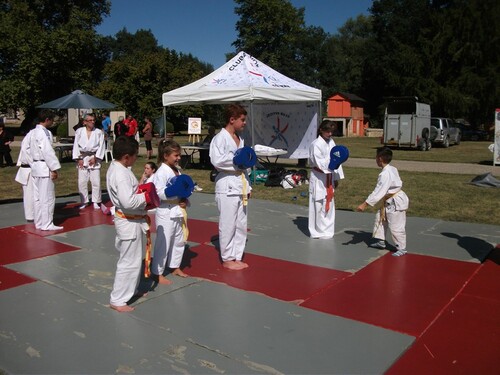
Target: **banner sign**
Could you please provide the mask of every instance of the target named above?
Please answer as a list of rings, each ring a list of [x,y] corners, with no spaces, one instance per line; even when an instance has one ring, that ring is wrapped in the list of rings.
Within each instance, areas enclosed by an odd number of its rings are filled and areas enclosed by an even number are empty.
[[[201,118],[188,118],[188,134],[201,134]]]
[[[278,149],[285,149],[289,153],[283,157],[294,159],[309,158],[309,147],[313,140],[316,139],[318,122],[318,103],[283,103],[273,104],[253,104],[253,106],[245,105],[248,113],[247,118],[247,124],[243,136],[246,145],[254,145],[258,144]],[[253,123],[254,129],[250,128]]]

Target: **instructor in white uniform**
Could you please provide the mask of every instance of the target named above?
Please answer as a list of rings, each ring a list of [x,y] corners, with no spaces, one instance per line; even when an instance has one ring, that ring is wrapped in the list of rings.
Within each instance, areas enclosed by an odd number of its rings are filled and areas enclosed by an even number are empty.
[[[75,138],[72,157],[77,162],[78,178],[78,187],[82,205],[79,207],[83,210],[89,203],[89,197],[88,184],[90,179],[92,189],[92,200],[94,209],[100,209],[100,205],[102,200],[101,195],[101,181],[100,176],[101,164],[105,151],[105,142],[104,133],[99,129],[95,127],[95,115],[91,114],[86,114],[84,118],[84,126],[78,129],[75,133]]]
[[[45,230],[62,230],[63,226],[57,226],[53,224],[53,218],[55,203],[55,189],[54,182],[58,177],[58,171],[61,167],[58,159],[52,146],[53,138],[52,134],[48,129],[53,125],[54,115],[50,110],[42,110],[39,115],[39,123],[33,131],[30,139],[31,167],[31,172],[33,180],[34,214],[34,220],[36,229]]]

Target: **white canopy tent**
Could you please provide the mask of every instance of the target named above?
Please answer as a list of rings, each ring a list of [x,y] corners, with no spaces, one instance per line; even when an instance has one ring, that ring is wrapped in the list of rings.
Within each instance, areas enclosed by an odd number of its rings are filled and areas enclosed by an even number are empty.
[[[247,144],[261,144],[275,148],[281,148],[289,150],[287,156],[291,158],[308,158],[308,146],[316,137],[316,131],[320,114],[321,90],[303,84],[285,76],[244,52],[240,52],[231,60],[210,74],[190,84],[162,94],[163,106],[180,105],[209,104],[225,104],[233,102],[238,102],[249,109],[249,118],[250,130],[243,135]]]

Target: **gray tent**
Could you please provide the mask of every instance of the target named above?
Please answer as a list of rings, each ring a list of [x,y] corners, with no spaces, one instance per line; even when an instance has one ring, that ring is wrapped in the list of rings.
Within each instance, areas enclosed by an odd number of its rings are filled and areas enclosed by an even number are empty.
[[[106,109],[115,108],[116,105],[107,101],[98,98],[91,95],[87,94],[80,90],[76,90],[72,92],[72,93],[49,102],[37,106],[37,108],[64,109],[74,108],[77,109]]]

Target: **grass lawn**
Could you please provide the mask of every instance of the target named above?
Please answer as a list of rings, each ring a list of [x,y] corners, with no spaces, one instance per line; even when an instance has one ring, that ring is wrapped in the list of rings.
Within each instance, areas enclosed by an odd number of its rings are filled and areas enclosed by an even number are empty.
[[[455,221],[500,225],[500,211],[497,206],[500,201],[500,189],[490,188],[483,188],[468,184],[476,175],[460,175],[433,173],[399,171],[404,183],[404,189],[410,198],[410,208],[407,215]],[[402,160],[445,162],[454,162],[492,165],[492,154],[487,148],[490,142],[463,142],[458,146],[452,146],[448,149],[436,148],[426,152],[407,150],[395,150],[395,159]],[[375,185],[379,170],[368,168],[344,168],[346,177],[335,192],[336,208],[342,210],[352,210],[367,197]],[[256,184],[253,193],[254,198],[308,206],[308,184],[287,190],[280,187],[266,187],[262,184]],[[374,158],[375,148],[380,145],[378,139],[370,138],[338,138],[335,143],[346,145],[350,150],[350,158]],[[63,196],[77,193],[77,176],[74,162],[63,162],[60,177],[56,182],[56,196]],[[0,200],[22,199],[22,190],[20,185],[13,180],[18,168],[2,168],[0,172],[0,177],[3,182],[0,188]],[[203,189],[203,193],[213,193],[215,184],[209,181],[209,170],[190,168],[185,170]],[[141,175],[146,159],[143,152],[133,169],[136,176]],[[101,175],[103,189],[105,189],[105,175],[109,164],[104,163]],[[187,136],[176,136],[176,140],[181,144],[187,142]],[[13,148],[12,157],[17,160],[18,148]],[[292,165],[282,165],[288,169],[294,168]]]

